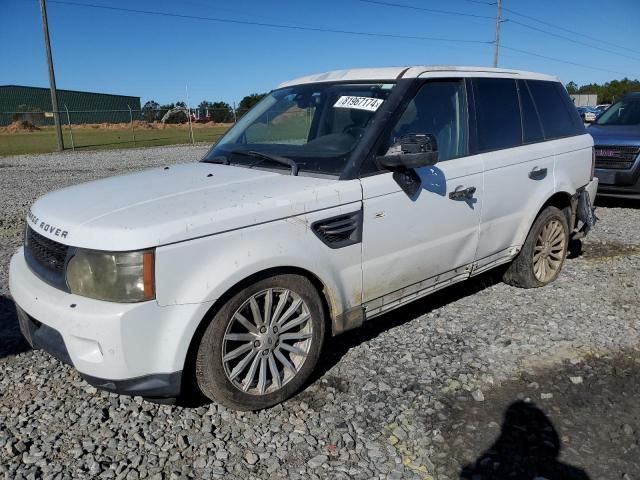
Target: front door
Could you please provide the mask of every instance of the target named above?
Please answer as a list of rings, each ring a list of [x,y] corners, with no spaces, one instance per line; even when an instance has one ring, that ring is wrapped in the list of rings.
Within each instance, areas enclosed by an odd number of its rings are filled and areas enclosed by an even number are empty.
[[[363,299],[369,316],[375,315],[402,302],[416,298],[453,279],[468,276],[469,267],[475,259],[483,194],[483,168],[481,156],[468,156],[468,117],[465,84],[463,80],[447,79],[425,82],[394,126],[385,136],[378,149],[377,154],[384,154],[390,145],[403,135],[410,133],[429,133],[435,135],[438,144],[439,160],[435,166],[416,169],[421,183],[418,193],[411,197],[401,189],[391,173],[382,171],[362,178],[363,198]],[[466,194],[459,195],[456,191],[464,190]]]

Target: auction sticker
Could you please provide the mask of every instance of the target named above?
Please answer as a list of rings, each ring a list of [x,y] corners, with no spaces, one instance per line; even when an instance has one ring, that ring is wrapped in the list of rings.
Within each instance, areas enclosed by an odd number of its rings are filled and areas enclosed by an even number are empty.
[[[350,96],[341,96],[334,105],[334,108],[344,108],[371,111],[373,112],[377,110],[384,100],[382,99],[368,97]]]

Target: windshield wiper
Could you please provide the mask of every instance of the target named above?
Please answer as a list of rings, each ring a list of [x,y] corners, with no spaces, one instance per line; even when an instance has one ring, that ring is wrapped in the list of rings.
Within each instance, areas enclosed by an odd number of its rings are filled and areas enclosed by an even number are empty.
[[[210,159],[206,159],[202,161],[205,163],[212,163],[217,164],[230,165],[230,162],[228,158],[222,155],[218,155]]]
[[[249,169],[256,165],[262,161],[272,161],[281,164],[289,166],[291,169],[291,175],[296,176],[298,175],[298,164],[293,160],[286,157],[281,156],[277,155],[264,153],[252,150],[244,152],[244,151],[231,152],[236,153],[243,154],[254,157],[259,159],[259,161],[254,163],[249,166]]]
[[[230,155],[243,155],[258,158],[259,160],[249,165],[248,169],[264,161],[271,161],[291,167],[291,175],[296,176],[298,175],[299,166],[294,160],[277,155],[264,153],[252,150],[249,151],[238,150],[230,152]],[[215,163],[219,164],[230,165],[230,159],[222,155],[219,155],[203,161],[207,163]]]

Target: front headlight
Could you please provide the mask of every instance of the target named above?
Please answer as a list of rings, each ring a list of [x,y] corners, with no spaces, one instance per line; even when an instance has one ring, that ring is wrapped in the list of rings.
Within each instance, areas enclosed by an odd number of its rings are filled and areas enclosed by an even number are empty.
[[[67,265],[66,272],[67,285],[72,293],[96,299],[114,302],[140,302],[155,298],[154,277],[154,252],[150,250],[124,253],[114,252],[105,252],[77,249]]]

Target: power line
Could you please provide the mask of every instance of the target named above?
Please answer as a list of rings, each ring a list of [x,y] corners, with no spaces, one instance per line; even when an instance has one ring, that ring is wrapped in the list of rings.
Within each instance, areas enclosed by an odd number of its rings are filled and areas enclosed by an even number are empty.
[[[466,13],[453,11],[420,7],[409,5],[383,1],[375,0],[358,0],[360,2],[385,6],[415,10],[441,14],[447,15],[451,15],[469,17],[493,20],[495,17],[491,16]],[[477,2],[480,3],[485,3],[483,2]]]
[[[573,39],[569,37],[532,26],[522,22],[516,20],[510,19],[507,22],[518,25],[552,36],[580,45],[595,49],[630,59],[640,61],[640,58],[628,55],[587,43],[577,40]]]
[[[208,17],[147,10],[136,9],[120,7],[116,7],[86,3],[73,2],[64,0],[47,0],[51,3],[78,7],[100,9],[104,10],[125,12],[167,17],[223,23],[265,27],[326,33],[332,33],[353,35],[371,37],[390,38],[416,40],[474,44],[492,44],[492,41],[470,40],[451,38],[419,36],[392,34],[334,29],[315,27],[307,27],[298,25],[267,23],[232,19],[216,17]]]
[[[509,22],[541,33],[559,38],[576,44],[633,60],[640,61],[640,58],[628,55],[595,45],[578,40],[573,39],[567,36],[545,30],[517,20],[511,19],[500,20],[498,13],[497,21],[502,23]],[[492,16],[463,13],[453,11],[427,8],[379,0],[357,0],[364,3],[384,6],[408,9],[433,13],[488,19],[492,19],[497,18]],[[495,6],[496,2],[489,3],[477,0],[463,0],[487,6]],[[496,41],[493,42],[497,50],[499,38],[499,23],[496,23]],[[512,14],[526,16],[504,7],[503,10],[511,12]],[[494,53],[494,67],[497,63],[497,55]],[[542,23],[546,23],[529,16],[526,17]]]
[[[547,56],[533,52],[528,51],[506,46],[501,44],[501,48],[520,53],[537,57],[542,58],[560,63],[564,63],[589,69],[601,71],[609,73],[614,73],[626,76],[627,77],[634,77],[634,75],[618,71],[602,68],[592,66],[570,61]]]
[[[639,51],[604,40],[600,38],[593,37],[585,34],[568,29],[558,25],[535,18],[535,17],[523,14],[511,9],[503,7],[503,11],[504,10],[510,13],[542,24],[554,28],[595,41],[602,43],[607,44],[614,47],[632,52],[640,55],[640,51]]]
[[[495,2],[489,2],[478,0],[461,0],[459,1],[464,1],[469,3],[473,3],[488,6],[486,5],[493,6],[495,5]]]

